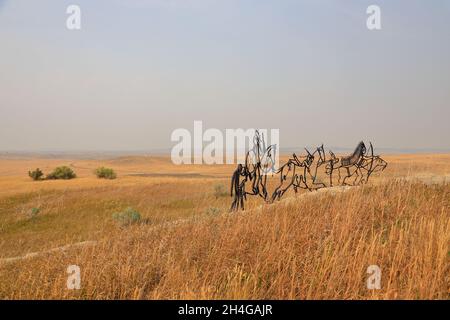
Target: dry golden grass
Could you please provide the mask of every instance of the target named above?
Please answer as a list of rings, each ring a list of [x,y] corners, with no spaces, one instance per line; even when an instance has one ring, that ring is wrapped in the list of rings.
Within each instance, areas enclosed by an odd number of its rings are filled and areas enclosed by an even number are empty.
[[[228,215],[230,197],[214,195],[214,186],[219,183],[228,187],[232,166],[173,166],[163,157],[130,157],[107,160],[25,159],[0,159],[0,259],[18,256],[88,240],[96,240],[97,244],[42,254],[33,258],[0,263],[0,298],[9,299],[73,299],[164,299],[168,298],[241,299],[448,299],[450,291],[449,263],[450,219],[450,185],[441,181],[450,174],[450,155],[385,156],[390,164],[385,172],[374,177],[368,185],[337,194],[321,193],[308,197],[288,195],[290,200],[262,206],[258,199],[252,199],[246,211]],[[37,167],[47,171],[56,166],[70,164],[74,167],[79,178],[69,181],[49,181],[33,182],[25,175],[28,170]],[[112,218],[112,214],[129,206],[137,209],[143,216],[142,223],[121,228]],[[367,267],[373,264],[380,266],[382,273],[381,290],[366,289]],[[81,267],[81,290],[66,289],[67,266],[73,264]],[[96,179],[91,171],[101,165],[112,167],[117,171],[119,178],[111,181]],[[41,209],[37,217],[31,219],[28,214],[34,206]],[[208,208],[217,208],[221,214],[209,214]]]

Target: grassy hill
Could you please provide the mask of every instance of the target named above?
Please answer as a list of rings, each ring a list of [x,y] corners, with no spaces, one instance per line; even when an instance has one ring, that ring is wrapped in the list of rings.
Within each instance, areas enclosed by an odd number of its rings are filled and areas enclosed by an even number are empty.
[[[449,299],[450,187],[449,183],[426,184],[416,179],[396,179],[419,165],[414,161],[407,166],[402,158],[391,166],[385,177],[376,179],[368,185],[337,193],[323,192],[289,195],[287,199],[270,205],[263,205],[256,199],[250,201],[248,210],[229,214],[230,197],[214,195],[214,184],[228,185],[228,179],[221,177],[227,169],[208,169],[208,173],[218,174],[214,179],[183,178],[121,177],[113,181],[100,181],[82,174],[78,181],[54,181],[36,182],[30,191],[30,182],[17,183],[17,193],[0,196],[0,298],[101,299],[174,299],[178,298],[271,299]],[[137,223],[123,226],[114,221],[113,214],[133,206],[142,216]],[[66,289],[67,266],[77,264],[81,271],[81,290]],[[377,265],[382,269],[381,290],[367,290],[367,267]],[[90,240],[89,245],[66,246]],[[438,168],[440,174],[447,172],[442,163]],[[32,208],[40,208],[35,216],[30,215]],[[39,253],[24,258],[30,251]],[[5,260],[12,257],[19,257],[15,260]],[[51,185],[42,188],[41,183]]]

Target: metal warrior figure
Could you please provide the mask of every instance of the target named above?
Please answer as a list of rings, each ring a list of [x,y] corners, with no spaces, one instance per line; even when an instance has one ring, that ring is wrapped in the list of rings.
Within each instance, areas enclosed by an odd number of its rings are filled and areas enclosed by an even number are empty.
[[[374,154],[371,142],[368,150],[362,140],[351,155],[338,158],[330,149],[330,156],[327,160],[323,144],[312,153],[305,148],[307,155],[298,157],[294,152],[290,159],[275,172],[274,167],[274,144],[266,148],[263,136],[256,131],[253,149],[247,153],[244,165],[239,164],[232,177],[231,186],[231,196],[235,196],[230,210],[235,211],[243,208],[247,195],[258,195],[268,202],[279,200],[291,187],[296,194],[299,189],[306,189],[310,191],[333,186],[333,173],[338,172],[338,185],[359,185],[367,182],[372,173],[383,171],[388,164],[379,156]],[[267,175],[270,171],[278,176],[279,184],[268,198],[267,183]],[[328,176],[329,181],[328,185],[318,177],[318,172],[324,169],[324,176]],[[245,186],[247,182],[251,182],[251,191],[246,191]],[[346,179],[350,179],[354,177],[353,181],[348,183]]]
[[[230,210],[233,211],[240,209],[238,208],[244,209],[244,204],[247,195],[257,195],[266,200],[268,196],[266,185],[267,183],[267,174],[274,171],[276,151],[275,145],[271,145],[267,147],[263,136],[256,130],[253,140],[253,146],[251,150],[247,152],[244,165],[239,164],[232,177],[231,186],[231,195],[234,199]],[[251,182],[251,191],[245,190],[245,185],[247,182]]]
[[[370,142],[369,151],[367,151],[365,144],[361,141],[356,148],[352,155],[338,158],[330,150],[331,159],[327,166],[327,173],[330,177],[330,185],[333,186],[333,173],[336,169],[338,173],[338,181],[339,185],[358,185],[367,182],[370,176],[373,172],[383,171],[387,166],[387,162],[382,159],[378,156],[375,156],[373,152],[373,147]],[[351,178],[354,177],[353,182],[347,183],[347,179]],[[344,170],[344,175],[340,172]]]

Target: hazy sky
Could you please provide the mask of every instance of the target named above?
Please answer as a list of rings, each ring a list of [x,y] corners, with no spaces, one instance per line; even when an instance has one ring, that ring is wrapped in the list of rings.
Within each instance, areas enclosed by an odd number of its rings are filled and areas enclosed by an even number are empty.
[[[241,0],[52,0],[0,0],[0,150],[147,150],[171,147],[170,134],[176,128],[193,129],[193,120],[202,120],[205,128],[279,128],[281,148],[323,143],[330,146],[353,147],[360,139],[371,140],[378,147],[407,148],[450,148],[450,0],[397,1]],[[366,27],[366,7],[374,3],[381,7],[382,31],[369,31]],[[66,26],[68,4],[78,4],[82,9],[81,31],[69,31]]]

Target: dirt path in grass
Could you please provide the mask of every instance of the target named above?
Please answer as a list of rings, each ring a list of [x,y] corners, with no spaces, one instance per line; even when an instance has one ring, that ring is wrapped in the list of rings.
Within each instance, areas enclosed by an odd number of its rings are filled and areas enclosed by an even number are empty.
[[[8,263],[37,257],[56,252],[64,252],[70,249],[74,248],[78,248],[80,247],[96,245],[98,241],[83,241],[85,242],[80,242],[63,246],[44,251],[36,252],[29,253],[22,256],[11,257],[9,258],[0,259],[0,263]]]

